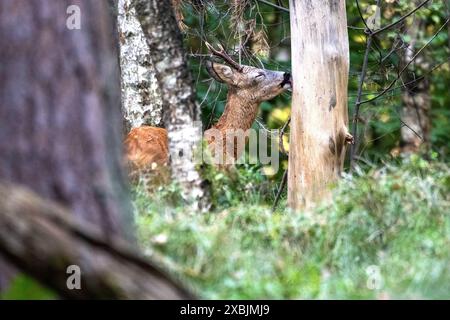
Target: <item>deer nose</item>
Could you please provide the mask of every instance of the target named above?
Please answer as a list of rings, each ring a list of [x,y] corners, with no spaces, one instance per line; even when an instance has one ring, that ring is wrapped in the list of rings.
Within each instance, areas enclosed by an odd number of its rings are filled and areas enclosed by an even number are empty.
[[[288,85],[292,86],[292,78],[291,73],[285,72],[283,75],[283,82],[281,84],[282,88],[285,84],[290,84]]]

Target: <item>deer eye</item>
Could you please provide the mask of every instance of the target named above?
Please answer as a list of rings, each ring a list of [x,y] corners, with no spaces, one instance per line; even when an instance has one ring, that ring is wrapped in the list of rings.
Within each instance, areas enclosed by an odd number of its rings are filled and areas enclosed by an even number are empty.
[[[261,73],[257,75],[256,74],[255,79],[256,81],[260,81],[264,79],[266,77],[265,74]]]
[[[231,77],[233,73],[231,69],[232,68],[230,68],[226,66],[225,65],[222,69],[222,73],[225,77],[229,78]]]

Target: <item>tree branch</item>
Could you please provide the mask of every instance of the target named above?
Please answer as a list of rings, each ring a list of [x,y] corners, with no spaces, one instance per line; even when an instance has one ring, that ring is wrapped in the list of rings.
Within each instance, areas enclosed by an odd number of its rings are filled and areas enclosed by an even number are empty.
[[[365,79],[367,73],[368,61],[369,53],[372,47],[373,35],[364,18],[360,9],[358,0],[356,0],[358,11],[363,21],[366,26],[369,33],[367,37],[367,41],[361,73],[359,80],[358,87],[357,96],[355,105],[355,109],[352,121],[353,125],[352,130],[352,134],[354,141],[350,148],[350,170],[353,171],[354,157],[358,143],[358,138],[357,131],[361,101],[363,87]],[[380,6],[380,0],[377,0],[376,4],[379,9]]]
[[[373,32],[371,33],[374,35],[376,35],[385,31],[395,26],[400,23],[413,14],[420,9],[429,2],[431,1],[429,0],[425,0],[425,1],[421,3],[421,4],[411,11],[405,15],[403,16],[398,20],[384,27]]]
[[[277,194],[272,207],[272,212],[274,212],[278,205],[282,193],[286,186],[287,182],[288,175],[288,171],[287,168],[284,172],[280,185],[278,189]]]
[[[402,68],[395,79],[381,92],[374,97],[373,98],[362,101],[359,103],[360,105],[368,103],[373,101],[381,97],[382,96],[391,89],[400,78],[402,74],[406,71],[410,64],[415,61],[415,60],[426,47],[431,44],[431,43],[449,22],[449,17],[446,21],[438,30],[428,42],[421,48],[420,48],[407,64]]]
[[[288,13],[290,12],[288,8],[283,7],[270,2],[271,1],[263,0],[256,0],[262,3],[275,8],[284,12]]]
[[[288,155],[288,153],[285,149],[284,147],[283,138],[285,134],[285,130],[286,130],[288,125],[290,124],[291,118],[290,116],[287,121],[285,123],[281,129],[281,131],[279,139],[279,147],[282,153]]]
[[[291,13],[290,12],[289,8],[283,7],[266,0],[254,0],[256,1],[272,7],[282,11],[282,12],[289,13]],[[351,26],[346,26],[350,29],[359,30],[364,30],[364,28],[362,28]]]

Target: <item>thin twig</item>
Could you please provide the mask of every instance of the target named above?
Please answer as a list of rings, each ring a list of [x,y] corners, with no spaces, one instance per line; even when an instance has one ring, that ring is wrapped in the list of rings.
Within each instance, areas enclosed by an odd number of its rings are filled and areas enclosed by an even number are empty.
[[[270,2],[266,0],[256,0],[267,5],[275,8],[284,12],[288,13],[290,12],[289,9],[278,5]]]
[[[260,2],[267,5],[277,9],[281,11],[286,13],[290,13],[290,12],[289,8],[283,7],[279,5],[269,2],[271,1],[263,0],[255,0],[256,2]],[[365,30],[365,28],[358,27],[352,26],[347,26],[347,28],[355,30]]]
[[[283,141],[283,137],[285,133],[285,131],[291,120],[291,119],[290,115],[288,119],[285,123],[281,129],[280,135],[279,138],[279,147],[282,153],[288,155],[288,152],[285,150]]]
[[[376,167],[376,165],[372,163],[368,160],[364,158],[361,156],[355,155],[354,158],[355,160],[360,161],[372,167]]]
[[[282,193],[287,183],[288,171],[287,169],[286,169],[283,175],[280,185],[278,189],[277,194],[272,207],[272,211],[273,213],[276,209],[280,199]]]
[[[425,0],[425,1],[421,3],[421,4],[411,11],[405,15],[403,16],[398,20],[388,25],[373,32],[371,33],[374,35],[376,35],[385,31],[395,26],[400,23],[413,14],[420,9],[429,2],[431,1],[429,0]]]
[[[424,140],[422,136],[418,133],[406,123],[402,120],[400,119],[401,124],[406,127],[414,133],[414,135],[416,135],[419,139],[423,141]],[[422,128],[421,130],[423,130]]]
[[[448,23],[450,20],[449,17],[446,21],[438,30],[428,42],[419,50],[416,53],[412,58],[400,71],[395,79],[382,91],[374,97],[370,99],[369,99],[359,102],[360,105],[368,103],[373,101],[381,97],[382,96],[391,89],[400,78],[402,74],[406,71],[410,64],[415,61],[422,51],[431,44],[431,43],[437,36]]]
[[[350,171],[353,171],[354,157],[358,143],[357,129],[358,125],[360,107],[361,103],[362,92],[365,79],[367,72],[368,60],[370,51],[372,46],[373,34],[364,19],[362,13],[360,9],[358,0],[356,0],[358,11],[361,17],[369,32],[367,37],[367,41],[366,48],[364,56],[363,64],[359,81],[354,113],[352,121],[353,125],[352,130],[352,135],[354,139],[354,143],[350,146]],[[380,1],[381,0],[377,0],[377,6],[379,9]]]
[[[285,187],[287,182],[288,170],[286,169],[284,173],[275,199],[272,208],[272,212],[274,212],[277,206],[280,199],[282,193]],[[279,145],[280,151],[288,156],[289,156],[289,153],[285,150],[283,141],[283,137],[287,128],[290,123],[291,119],[290,115],[289,117],[281,129],[281,130],[279,138]]]
[[[359,15],[365,26],[368,33],[370,34],[374,33],[372,31],[365,20],[363,16],[362,11],[359,5],[359,1],[357,0],[356,0],[357,10]],[[378,0],[377,0],[377,7],[379,2]]]
[[[441,67],[450,61],[450,57],[448,59],[435,65],[428,71],[423,75],[415,79],[398,86],[392,88],[385,93],[389,93],[402,88],[405,86],[409,86],[413,84],[417,83],[423,80],[432,74],[433,72]],[[375,94],[373,92],[369,92],[367,93],[363,93],[362,96],[366,96]]]

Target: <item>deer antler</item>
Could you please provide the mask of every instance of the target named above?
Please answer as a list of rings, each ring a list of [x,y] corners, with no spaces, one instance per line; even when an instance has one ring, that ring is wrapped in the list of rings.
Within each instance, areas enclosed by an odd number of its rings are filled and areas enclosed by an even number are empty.
[[[213,54],[219,57],[220,57],[232,67],[237,70],[237,71],[242,72],[243,68],[240,64],[233,60],[227,53],[221,44],[219,44],[219,50],[216,50],[210,43],[206,42],[205,43],[207,47],[210,51]]]

